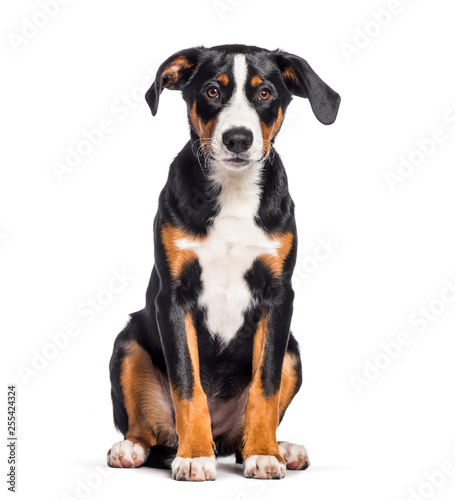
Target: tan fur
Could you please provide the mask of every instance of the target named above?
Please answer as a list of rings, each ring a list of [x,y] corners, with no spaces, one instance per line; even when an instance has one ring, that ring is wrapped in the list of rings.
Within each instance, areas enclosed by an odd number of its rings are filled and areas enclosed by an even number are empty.
[[[224,74],[220,74],[217,79],[222,85],[227,86],[229,82],[229,76],[223,73]]]
[[[264,143],[263,150],[263,154],[268,154],[271,148],[271,144],[270,143],[277,133],[280,127],[283,120],[283,114],[281,106],[278,111],[277,119],[273,123],[272,125],[265,125],[262,121],[260,124]]]
[[[262,262],[267,266],[275,277],[279,277],[281,275],[284,265],[286,259],[291,251],[294,239],[294,236],[292,232],[289,232],[282,235],[275,236],[273,239],[281,244],[277,251],[277,255],[268,254],[264,254],[259,257]]]
[[[192,458],[202,456],[214,456],[210,417],[207,403],[207,399],[201,385],[199,370],[199,362],[196,332],[191,314],[187,313],[185,320],[185,325],[188,347],[192,363],[194,380],[193,397],[189,401],[182,398],[175,389],[171,389],[176,415],[176,430],[179,437],[179,445],[177,456]]]
[[[157,437],[163,432],[171,432],[172,422],[165,403],[160,404],[163,398],[163,389],[159,379],[159,375],[148,353],[135,341],[131,341],[126,350],[126,355],[122,362],[120,380],[124,396],[125,406],[128,416],[128,431],[125,438],[135,443],[140,443],[146,450],[157,443]]]
[[[190,118],[191,124],[193,128],[201,139],[201,145],[204,149],[207,143],[211,140],[214,131],[216,126],[216,119],[210,120],[207,122],[202,121],[202,120],[197,113],[196,106],[196,101],[194,101],[193,105],[190,112]]]
[[[179,56],[170,63],[168,65],[163,71],[162,76],[166,76],[169,78],[164,85],[164,87],[168,87],[172,85],[177,82],[179,78],[179,74],[181,71],[192,67],[194,64],[190,62],[187,58],[183,56]]]
[[[264,82],[263,81],[262,78],[258,75],[255,75],[251,80],[251,85],[254,87],[260,86],[259,85]]]
[[[197,259],[197,255],[194,251],[185,249],[180,249],[177,244],[177,240],[184,238],[196,241],[202,241],[204,238],[193,236],[178,228],[167,223],[162,226],[161,231],[161,237],[164,247],[171,275],[173,278],[177,278],[186,264]]]
[[[295,70],[292,66],[288,66],[283,69],[282,74],[283,78],[292,82],[297,85],[300,85],[300,82]]]
[[[263,361],[263,355],[267,329],[267,318],[263,317],[259,322],[254,338],[253,353],[253,376],[252,383],[249,390],[249,395],[245,413],[245,427],[243,440],[245,444],[242,450],[242,454],[244,461],[248,456],[255,455],[264,455],[275,456],[280,462],[285,463],[279,450],[276,438],[276,431],[279,421],[279,399],[280,395],[279,391],[274,395],[268,398],[264,397],[261,379],[261,368]]]
[[[280,391],[279,408],[279,414],[281,415],[286,409],[290,403],[295,393],[297,381],[297,374],[295,368],[297,362],[294,355],[288,352],[285,356],[283,364],[282,379]]]

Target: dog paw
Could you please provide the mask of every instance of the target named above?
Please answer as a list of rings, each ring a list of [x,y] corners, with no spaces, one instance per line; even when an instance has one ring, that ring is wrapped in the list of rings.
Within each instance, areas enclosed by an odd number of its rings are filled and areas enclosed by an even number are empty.
[[[279,462],[277,458],[273,456],[259,455],[251,455],[244,461],[244,476],[248,478],[265,479],[280,479],[285,477],[285,465]]]
[[[115,443],[108,452],[107,457],[107,462],[110,467],[121,468],[133,468],[140,467],[145,461],[148,455],[148,454],[140,444],[131,442],[128,439],[120,442]]]
[[[280,452],[286,463],[286,468],[292,470],[305,470],[311,465],[309,460],[307,451],[304,446],[300,445],[293,444],[288,442],[279,442],[278,444]]]
[[[215,457],[204,457],[188,458],[176,457],[173,462],[171,467],[172,469],[172,478],[176,480],[189,481],[198,481],[215,480],[217,476]]]

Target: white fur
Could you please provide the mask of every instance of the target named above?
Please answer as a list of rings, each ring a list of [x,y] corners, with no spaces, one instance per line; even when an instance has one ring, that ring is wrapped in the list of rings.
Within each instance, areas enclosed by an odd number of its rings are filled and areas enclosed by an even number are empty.
[[[303,445],[299,445],[287,442],[278,442],[279,449],[281,454],[285,460],[286,464],[293,464],[293,468],[298,469],[306,468],[311,465],[308,458],[308,454],[306,449]]]
[[[125,467],[135,468],[135,460],[139,460],[141,462],[137,466],[142,464],[147,458],[148,454],[140,444],[129,441],[129,439],[115,443],[112,447],[107,456],[107,461],[109,466],[122,468]],[[126,460],[132,465],[128,466],[122,464],[122,459]]]
[[[198,481],[215,480],[217,476],[215,457],[206,457],[188,458],[176,457],[173,461],[171,468],[172,470],[172,478],[178,480]]]
[[[216,127],[213,135],[212,148],[215,157],[222,162],[224,167],[232,170],[237,169],[224,162],[222,158],[228,158],[233,155],[228,152],[224,146],[222,139],[222,134],[232,128],[239,127],[244,127],[250,130],[253,134],[253,142],[248,152],[249,160],[252,162],[259,161],[263,154],[263,143],[262,134],[260,126],[259,116],[248,99],[245,93],[245,88],[247,77],[247,62],[244,54],[235,54],[234,59],[233,71],[235,86],[235,90],[230,100],[219,115]]]
[[[221,168],[214,168],[211,177],[214,183],[221,186],[220,200],[220,210],[209,232],[207,240],[196,243],[186,239],[179,240],[178,244],[180,248],[192,249],[197,253],[202,270],[202,279],[203,289],[198,303],[207,310],[207,326],[212,336],[218,336],[221,341],[226,344],[233,338],[245,320],[243,314],[252,304],[252,298],[248,285],[244,278],[245,274],[259,255],[266,253],[276,255],[276,251],[280,244],[267,236],[255,223],[254,216],[257,212],[260,199],[260,188],[259,183],[262,164],[256,163],[242,172],[231,172]]]
[[[245,460],[244,467],[244,476],[248,478],[265,479],[280,479],[285,477],[285,465],[279,462],[276,457],[272,456],[258,455],[252,455]]]

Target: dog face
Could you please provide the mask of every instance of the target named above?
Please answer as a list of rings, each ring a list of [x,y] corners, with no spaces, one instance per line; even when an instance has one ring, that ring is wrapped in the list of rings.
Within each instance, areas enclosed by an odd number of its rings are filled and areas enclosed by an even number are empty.
[[[269,155],[273,141],[282,124],[287,107],[294,95],[308,98],[316,117],[324,124],[332,124],[336,117],[340,101],[339,95],[320,79],[304,59],[287,53],[240,45],[226,45],[210,48],[199,47],[183,50],[170,57],[160,66],[154,83],[145,96],[154,116],[157,111],[160,94],[164,88],[181,91],[187,106],[192,139],[198,150],[207,158],[213,159],[228,170],[243,170],[253,163],[263,160]]]

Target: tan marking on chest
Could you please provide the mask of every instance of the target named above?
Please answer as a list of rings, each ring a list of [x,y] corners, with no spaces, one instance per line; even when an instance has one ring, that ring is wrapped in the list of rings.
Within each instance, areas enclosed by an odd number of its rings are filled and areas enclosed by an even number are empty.
[[[294,240],[294,236],[292,232],[289,232],[282,235],[277,236],[273,238],[279,245],[276,254],[265,254],[260,256],[260,258],[264,264],[268,267],[274,276],[275,277],[279,277],[282,273],[284,266],[286,260],[292,248]]]
[[[194,250],[179,247],[178,242],[183,239],[194,244],[204,241],[204,237],[199,237],[190,235],[186,232],[179,228],[175,227],[170,224],[164,224],[161,229],[161,238],[165,251],[171,275],[174,278],[178,277],[182,271],[185,265],[192,261],[196,260],[197,256]]]

